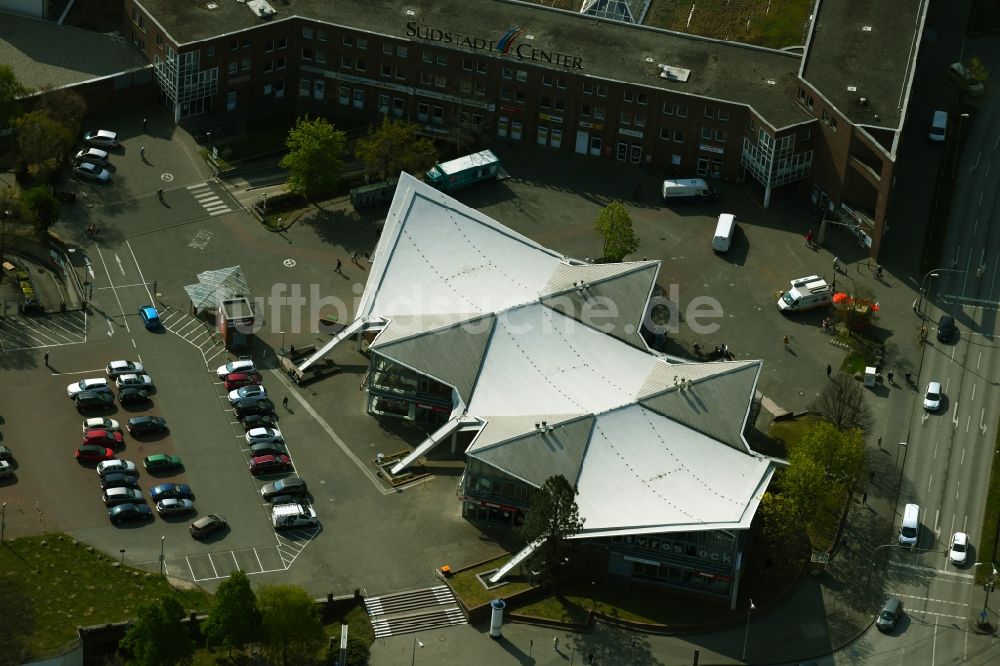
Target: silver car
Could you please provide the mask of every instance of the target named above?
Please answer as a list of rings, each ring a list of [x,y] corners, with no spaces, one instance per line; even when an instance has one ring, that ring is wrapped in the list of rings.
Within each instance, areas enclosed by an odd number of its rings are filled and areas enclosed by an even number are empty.
[[[163,516],[170,515],[184,514],[195,510],[193,500],[187,499],[169,498],[160,501],[156,503],[156,509],[159,515]]]
[[[107,166],[109,159],[109,155],[107,151],[96,148],[84,148],[76,153],[74,157],[74,162],[88,162],[100,166]]]
[[[102,148],[109,148],[113,149],[119,147],[118,133],[106,130],[97,130],[88,132],[84,136],[84,143],[90,146]]]
[[[151,388],[153,385],[153,381],[150,375],[144,374],[125,374],[117,376],[116,380],[116,386],[120,389],[126,387]]]
[[[82,178],[93,182],[106,183],[110,181],[111,177],[110,171],[98,165],[88,162],[82,162],[73,167],[73,173]]]

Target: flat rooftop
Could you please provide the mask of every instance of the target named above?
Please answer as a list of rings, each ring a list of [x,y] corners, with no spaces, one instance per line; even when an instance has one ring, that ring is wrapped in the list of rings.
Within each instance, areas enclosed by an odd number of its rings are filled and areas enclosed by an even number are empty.
[[[61,87],[150,66],[143,56],[121,37],[97,33],[12,14],[0,13],[0,62],[11,66],[18,80],[36,90],[44,86]]]
[[[498,42],[513,25],[523,30],[518,43],[580,59],[581,69],[573,72],[611,80],[625,81],[681,93],[747,104],[778,128],[809,119],[795,102],[801,56],[752,46],[602,20],[528,4],[498,0],[385,0],[376,3],[363,0],[274,0],[269,4],[277,13],[269,20],[259,18],[248,5],[230,0],[216,0],[217,9],[207,9],[207,0],[138,0],[178,44],[182,45],[298,17],[383,35],[417,44],[429,43],[406,34],[409,22],[465,36]],[[659,63],[691,71],[687,82],[660,79]],[[487,50],[478,50],[476,55],[509,61],[517,59]],[[540,65],[561,72],[562,66]],[[456,51],[473,52],[465,47],[455,46]]]
[[[906,103],[911,72],[916,60],[922,5],[921,0],[896,0],[892,2],[842,1],[821,3],[802,77],[812,84],[855,124],[882,127],[894,130],[900,129],[903,117],[902,108]]]

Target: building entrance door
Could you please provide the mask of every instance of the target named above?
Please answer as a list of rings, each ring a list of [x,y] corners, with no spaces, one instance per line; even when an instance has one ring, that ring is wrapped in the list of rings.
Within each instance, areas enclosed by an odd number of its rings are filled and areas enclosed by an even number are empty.
[[[587,131],[577,130],[576,137],[575,152],[579,154],[586,154],[588,149],[589,139],[589,135]]]

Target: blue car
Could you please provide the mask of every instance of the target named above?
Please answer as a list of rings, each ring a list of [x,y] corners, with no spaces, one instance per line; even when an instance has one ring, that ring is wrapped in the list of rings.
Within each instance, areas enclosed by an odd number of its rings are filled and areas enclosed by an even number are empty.
[[[162,325],[156,308],[150,305],[145,305],[139,307],[138,312],[139,316],[147,329],[157,329]]]
[[[170,498],[177,499],[194,499],[193,493],[189,485],[185,484],[163,483],[152,488],[149,493],[151,499],[155,502]]]

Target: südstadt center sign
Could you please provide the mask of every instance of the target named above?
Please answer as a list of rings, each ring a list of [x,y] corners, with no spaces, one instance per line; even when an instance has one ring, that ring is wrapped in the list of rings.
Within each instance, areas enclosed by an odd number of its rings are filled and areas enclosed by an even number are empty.
[[[439,29],[414,21],[406,23],[406,36],[428,41],[454,45],[473,50],[487,50],[529,61],[555,65],[570,69],[582,69],[582,58],[562,53],[558,53],[535,47],[526,42],[515,43],[522,34],[521,28],[511,27],[499,40],[475,37],[451,31]]]

